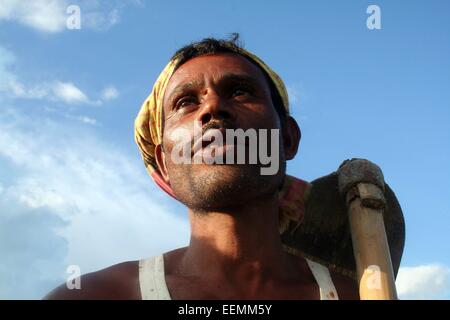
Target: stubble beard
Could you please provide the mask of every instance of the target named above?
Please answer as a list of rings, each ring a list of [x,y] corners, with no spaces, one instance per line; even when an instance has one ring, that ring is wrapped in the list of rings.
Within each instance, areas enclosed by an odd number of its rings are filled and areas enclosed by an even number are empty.
[[[179,200],[195,212],[202,214],[213,211],[219,211],[234,207],[246,205],[260,198],[268,197],[272,196],[279,191],[284,179],[286,165],[284,159],[280,163],[280,167],[278,173],[274,175],[261,175],[260,171],[261,165],[244,165],[240,164],[230,165],[175,165],[172,167],[167,167],[172,189]]]

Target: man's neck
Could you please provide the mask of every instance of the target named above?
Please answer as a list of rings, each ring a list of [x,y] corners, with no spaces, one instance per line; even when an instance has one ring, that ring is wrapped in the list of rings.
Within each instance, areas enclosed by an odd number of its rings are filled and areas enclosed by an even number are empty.
[[[229,281],[236,281],[244,279],[257,282],[286,274],[287,269],[290,265],[287,259],[287,255],[283,252],[278,227],[278,200],[275,196],[258,199],[241,206],[199,213],[189,210],[191,225],[191,239],[182,263],[182,269],[188,274],[214,278],[227,277]]]

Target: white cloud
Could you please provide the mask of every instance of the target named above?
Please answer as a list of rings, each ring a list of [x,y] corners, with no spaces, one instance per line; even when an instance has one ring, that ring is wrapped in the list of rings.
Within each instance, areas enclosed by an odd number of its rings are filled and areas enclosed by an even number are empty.
[[[60,0],[57,1],[53,0],[34,0],[30,1],[18,0],[2,0],[0,8],[0,20],[15,21],[39,31],[52,33],[62,31],[65,27],[67,17],[65,11],[67,7],[67,2]]]
[[[105,88],[104,88],[102,92],[101,93],[101,98],[104,100],[109,100],[116,99],[119,95],[119,93],[117,89],[113,86],[109,86]]]
[[[99,12],[95,12],[84,14],[82,22],[84,27],[98,31],[104,31],[109,29],[118,23],[120,20],[119,9],[114,9],[107,13]]]
[[[16,62],[16,58],[12,52],[0,46],[0,98],[5,97],[12,99],[45,99],[53,101],[63,102],[69,104],[78,104],[101,105],[106,101],[114,99],[119,96],[119,92],[115,87],[111,85],[103,89],[100,93],[99,98],[95,100],[91,98],[75,84],[70,81],[51,80],[43,82],[39,84],[34,84],[28,85],[21,81],[18,76],[11,71]],[[80,119],[86,123],[91,122],[88,118]]]
[[[13,66],[16,62],[16,58],[14,54],[10,51],[0,46],[0,93],[8,96],[9,97],[21,98],[36,99],[42,99],[48,95],[48,87],[41,85],[29,87],[25,86],[11,70]]]
[[[42,83],[38,85],[26,85],[21,81],[19,79],[17,75],[11,71],[16,61],[15,55],[10,51],[0,46],[0,94],[9,98],[34,99],[40,99],[47,98],[65,101],[66,102],[85,102],[89,101],[86,95],[72,83],[58,81],[51,83]]]
[[[126,5],[143,6],[140,1],[133,0],[121,1],[117,0],[113,1],[75,0],[70,1],[64,0],[2,0],[0,7],[0,21],[12,22],[16,22],[41,32],[52,33],[62,32],[66,29],[67,21],[73,12],[67,12],[67,8],[71,5],[77,5],[80,7],[81,29],[85,29],[99,31],[104,31],[109,29],[115,25],[120,21],[120,12]]]
[[[443,296],[450,293],[450,268],[437,264],[431,264],[427,265],[423,265],[414,267],[404,267],[400,268],[397,278],[396,283],[399,298],[404,299],[438,299]]]
[[[83,92],[71,82],[61,82],[57,81],[52,87],[53,92],[56,98],[61,100],[67,103],[86,103],[90,101],[84,92]]]
[[[37,99],[39,100],[44,99],[63,102],[69,104],[85,104],[98,105],[102,104],[102,100],[92,100],[79,88],[73,82],[56,81],[43,83],[39,85],[35,85],[27,86],[17,80],[16,76],[11,76],[11,77],[0,90],[0,94],[3,91],[6,96],[13,99]]]
[[[48,206],[46,207],[56,208],[65,205],[65,202],[61,195],[60,195],[54,190],[47,190],[39,185],[37,181],[31,180],[29,186],[28,184],[25,192],[18,194],[18,198],[19,202],[25,205],[29,208],[34,209]]]
[[[157,188],[148,176],[137,152],[130,156],[109,142],[101,141],[92,130],[77,126],[72,122],[62,121],[58,123],[40,116],[30,115],[2,106],[0,117],[0,182],[3,188],[0,204],[0,255],[2,259],[0,270],[0,298],[37,298],[62,281],[66,266],[70,264],[80,265],[83,274],[112,264],[160,253],[187,244],[189,231],[187,218],[174,214],[174,203]],[[21,285],[13,280],[20,278]],[[26,273],[30,268],[35,273]]]
[[[15,55],[10,51],[0,46],[0,92],[7,92],[12,91],[13,94],[17,96],[24,93],[24,89],[22,84],[18,83],[14,74],[10,70],[11,66],[15,63],[16,59]]]
[[[97,119],[82,115],[80,116],[76,116],[69,114],[63,114],[64,117],[68,119],[76,120],[84,124],[95,126],[98,125]],[[50,112],[52,112],[51,110]]]
[[[78,119],[77,120],[81,121],[81,122],[86,124],[95,125],[97,124],[97,120],[96,119],[85,116],[80,116],[76,118]]]

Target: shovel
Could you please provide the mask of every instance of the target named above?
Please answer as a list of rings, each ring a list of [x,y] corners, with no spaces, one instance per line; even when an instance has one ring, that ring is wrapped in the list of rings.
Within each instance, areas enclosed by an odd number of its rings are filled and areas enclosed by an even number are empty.
[[[304,216],[301,222],[290,221],[288,226],[281,236],[286,250],[324,265],[333,271],[352,278],[358,281],[361,300],[388,300],[397,299],[395,280],[399,269],[405,241],[405,225],[402,210],[393,191],[384,181],[383,174],[379,167],[367,160],[361,159],[351,159],[343,162],[337,171],[313,181],[305,193]]]

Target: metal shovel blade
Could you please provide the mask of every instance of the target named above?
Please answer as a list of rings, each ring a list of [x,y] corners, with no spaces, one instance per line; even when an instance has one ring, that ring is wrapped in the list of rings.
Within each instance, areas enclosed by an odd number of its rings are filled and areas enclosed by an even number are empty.
[[[354,256],[347,209],[338,189],[338,174],[334,171],[332,174],[319,178],[311,182],[312,186],[305,203],[305,212],[303,221],[299,224],[291,221],[287,229],[281,235],[284,246],[287,251],[304,257],[322,264],[339,273],[357,279],[356,270],[356,265]],[[403,214],[399,203],[391,188],[385,183],[386,208],[383,213],[384,222],[395,276],[396,278],[399,269],[405,241],[405,224]]]

